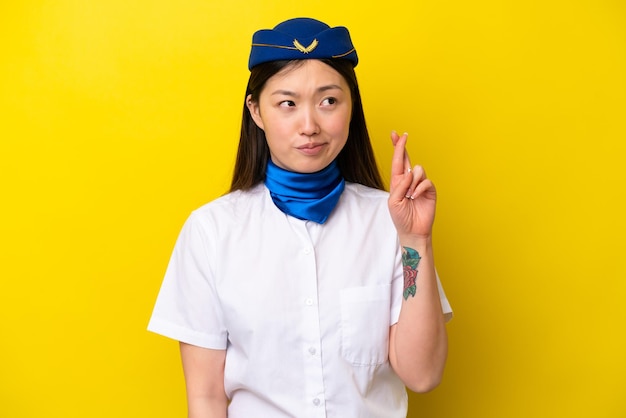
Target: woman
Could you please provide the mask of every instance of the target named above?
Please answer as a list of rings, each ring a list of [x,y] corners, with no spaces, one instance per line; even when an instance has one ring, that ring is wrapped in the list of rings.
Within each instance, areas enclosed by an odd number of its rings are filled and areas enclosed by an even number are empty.
[[[434,388],[441,379],[447,352],[445,320],[451,312],[435,272],[431,236],[436,197],[435,188],[420,166],[412,168],[405,148],[407,135],[391,134],[394,151],[389,195],[384,191],[368,135],[354,68],[359,61],[346,27],[331,27],[314,19],[301,18],[285,21],[271,30],[261,30],[254,34],[249,66],[251,73],[245,99],[239,149],[230,193],[192,212],[177,242],[148,329],[180,341],[190,417],[406,417],[407,405],[405,386],[420,393]]]

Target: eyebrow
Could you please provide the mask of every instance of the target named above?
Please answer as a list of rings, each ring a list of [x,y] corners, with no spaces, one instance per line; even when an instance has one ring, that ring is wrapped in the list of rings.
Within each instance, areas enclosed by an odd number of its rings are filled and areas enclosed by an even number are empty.
[[[329,85],[325,85],[320,87],[315,91],[321,93],[329,90],[333,90],[337,89],[343,91],[343,90],[340,85],[335,84],[331,84]],[[284,90],[280,89],[271,93],[271,95],[283,95],[293,97],[298,97],[299,95],[298,93],[288,90]]]

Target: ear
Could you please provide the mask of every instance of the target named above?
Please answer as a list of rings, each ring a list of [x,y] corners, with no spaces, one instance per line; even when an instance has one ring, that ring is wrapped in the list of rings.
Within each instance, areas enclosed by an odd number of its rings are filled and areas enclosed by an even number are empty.
[[[246,98],[246,105],[255,124],[262,130],[264,129],[263,121],[260,114],[260,108],[258,102],[252,100],[252,95],[248,95]]]

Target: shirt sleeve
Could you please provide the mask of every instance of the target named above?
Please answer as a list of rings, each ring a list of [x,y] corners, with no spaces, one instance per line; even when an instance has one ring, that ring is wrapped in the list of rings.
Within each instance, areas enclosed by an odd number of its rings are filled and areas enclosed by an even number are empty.
[[[394,271],[394,275],[392,279],[391,290],[391,305],[390,326],[396,324],[399,319],[402,304],[403,284],[404,286],[403,272],[401,260],[401,247],[397,244],[396,249]]]
[[[438,288],[442,310],[443,314],[447,323],[453,316],[453,312],[442,285],[437,271],[435,270]]]
[[[225,349],[227,344],[227,333],[217,291],[212,263],[216,256],[214,235],[206,220],[200,219],[196,213],[192,213],[181,230],[168,265],[148,326],[148,330],[179,341],[206,348],[217,349]]]

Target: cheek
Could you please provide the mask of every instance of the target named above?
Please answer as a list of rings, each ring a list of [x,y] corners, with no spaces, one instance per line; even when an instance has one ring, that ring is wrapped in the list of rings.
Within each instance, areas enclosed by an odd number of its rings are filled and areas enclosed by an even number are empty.
[[[340,136],[345,137],[346,140],[349,131],[350,123],[350,113],[346,111],[346,113],[334,119],[329,126],[329,129],[336,135]]]
[[[285,137],[286,137],[290,129],[290,127],[288,123],[284,121],[278,121],[274,120],[268,121],[266,119],[265,128],[266,126],[265,132],[267,137],[275,142],[280,141]]]
[[[268,120],[266,117],[265,122],[265,128],[264,130],[267,143],[269,147],[275,151],[281,148],[285,147],[289,145],[289,140],[293,135],[289,123],[282,121],[278,122],[275,120]]]

